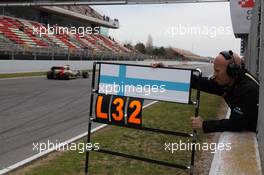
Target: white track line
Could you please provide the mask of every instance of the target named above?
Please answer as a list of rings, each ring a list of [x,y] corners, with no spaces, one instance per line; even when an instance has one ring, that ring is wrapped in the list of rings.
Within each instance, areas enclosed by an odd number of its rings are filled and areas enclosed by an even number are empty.
[[[59,147],[56,147],[52,149],[49,149],[40,153],[34,155],[28,158],[14,164],[6,168],[1,169],[0,171],[0,175],[7,173],[17,168],[41,157],[52,152],[57,149],[77,140],[78,140],[84,137],[88,134],[88,131],[77,136],[67,140],[59,145]],[[107,124],[103,124],[91,130],[91,133],[95,132],[107,126]],[[150,103],[144,106],[143,105],[143,110],[144,109],[158,102],[156,101],[154,101]]]

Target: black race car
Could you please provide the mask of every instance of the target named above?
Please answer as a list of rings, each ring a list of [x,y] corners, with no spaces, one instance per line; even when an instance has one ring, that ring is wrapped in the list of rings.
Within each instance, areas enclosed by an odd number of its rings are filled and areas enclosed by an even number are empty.
[[[69,66],[70,65],[65,65],[67,66],[53,66],[47,73],[47,78],[50,79],[58,79],[67,80],[79,78],[83,77],[84,78],[89,78],[89,73],[87,71],[75,70],[71,70]]]

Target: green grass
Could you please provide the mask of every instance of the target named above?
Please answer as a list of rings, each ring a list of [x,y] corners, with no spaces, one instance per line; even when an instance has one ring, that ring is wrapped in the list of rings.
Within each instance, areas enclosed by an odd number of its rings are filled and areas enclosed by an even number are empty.
[[[27,72],[25,73],[14,73],[0,74],[0,78],[9,78],[22,77],[26,77],[37,76],[41,76],[46,75],[46,72]]]
[[[173,154],[164,150],[164,143],[179,143],[180,139],[183,142],[190,143],[190,141],[182,137],[164,135],[151,132],[143,132],[138,130],[113,126],[111,126],[97,133],[92,136],[92,143],[100,142],[100,148],[111,149],[117,151],[134,155],[146,157],[176,163],[183,165],[189,165],[191,151],[177,151]],[[174,174],[178,175],[189,174],[186,171],[148,163],[145,162],[118,157],[96,152],[91,152],[90,154],[89,173],[99,175],[163,175]],[[143,111],[143,120],[144,126],[179,131],[191,132],[190,117],[194,115],[194,107],[180,104],[160,102],[148,108]],[[41,165],[29,169],[24,173],[27,175],[63,175],[84,174],[84,166],[85,154],[81,154],[76,151],[69,151],[54,157],[54,159],[47,161],[44,160],[40,162]],[[200,115],[205,119],[213,118],[216,114],[222,101],[221,98],[204,93],[201,93],[201,102]],[[200,130],[198,133],[198,141],[202,143],[206,136]],[[197,152],[197,156],[199,157],[200,152]]]

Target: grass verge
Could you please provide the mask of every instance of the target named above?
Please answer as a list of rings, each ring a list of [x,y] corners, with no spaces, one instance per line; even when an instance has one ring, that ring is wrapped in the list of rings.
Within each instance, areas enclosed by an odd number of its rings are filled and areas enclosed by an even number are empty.
[[[46,75],[46,72],[26,72],[24,73],[14,73],[0,74],[0,78],[8,78],[23,77],[28,77],[37,76],[41,76]]]
[[[189,165],[190,161],[191,151],[182,151],[178,150],[173,153],[164,150],[164,144],[167,143],[181,143],[179,142],[191,143],[189,139],[175,136],[170,136],[149,132],[143,132],[138,130],[113,126],[110,126],[92,135],[92,143],[99,143],[101,148],[109,149],[129,154],[151,158],[166,161],[183,165]],[[90,155],[89,174],[104,175],[165,175],[172,174],[181,175],[188,174],[188,172],[183,170],[171,168],[129,159],[109,155],[96,152],[91,152]],[[190,116],[193,116],[194,112],[193,106],[181,105],[182,104],[159,102],[143,111],[143,122],[145,126],[150,127],[166,129],[170,130],[191,132],[190,120]],[[62,153],[55,153],[56,155],[51,158],[52,154],[33,163],[33,164],[13,174],[38,175],[71,175],[84,174],[84,166],[85,154],[81,154],[76,151],[69,151]],[[200,115],[205,119],[214,118],[222,101],[219,97],[205,93],[201,93]],[[206,136],[200,130],[198,133],[198,142],[202,143]],[[200,151],[195,154],[199,158]]]

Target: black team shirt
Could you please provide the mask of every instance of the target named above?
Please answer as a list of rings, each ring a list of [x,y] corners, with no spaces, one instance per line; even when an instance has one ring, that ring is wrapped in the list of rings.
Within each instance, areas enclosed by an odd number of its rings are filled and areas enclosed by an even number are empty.
[[[206,133],[212,132],[235,131],[251,131],[256,132],[256,128],[258,115],[259,91],[259,86],[255,79],[246,70],[242,70],[239,75],[235,80],[234,84],[230,87],[218,85],[214,80],[206,77],[202,77],[200,81],[200,90],[206,92],[218,95],[223,97],[230,108],[231,112],[229,119],[213,120],[205,120],[203,123],[203,131]],[[193,74],[192,81],[192,88],[197,89],[198,83],[198,77]]]

